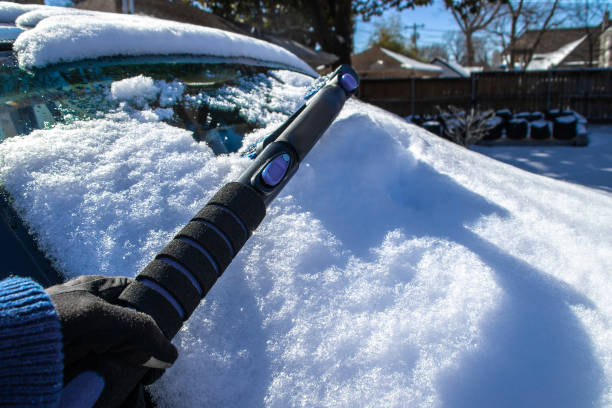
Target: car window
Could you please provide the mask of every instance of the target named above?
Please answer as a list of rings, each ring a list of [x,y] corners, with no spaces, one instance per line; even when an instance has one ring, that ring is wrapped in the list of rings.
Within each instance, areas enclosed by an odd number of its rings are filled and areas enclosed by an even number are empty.
[[[118,112],[141,122],[163,121],[171,125],[189,130],[196,141],[207,144],[216,155],[232,153],[240,150],[245,134],[256,134],[255,130],[283,120],[299,107],[303,99],[292,94],[288,98],[284,79],[300,75],[285,71],[244,65],[176,58],[118,58],[59,65],[30,72],[20,69],[12,51],[2,51],[0,55],[0,143],[8,138],[27,135],[38,129],[50,129],[62,124],[86,125],[87,121],[99,118],[110,118]],[[10,262],[0,272],[0,279],[11,274],[30,276],[45,286],[61,282],[62,276],[41,250],[38,241],[40,231],[31,230],[13,207],[13,197],[0,184],[0,243],[11,252]],[[303,83],[291,88],[303,93]]]
[[[241,147],[243,135],[262,125],[262,120],[251,114],[252,108],[242,109],[240,94],[256,96],[247,102],[260,101],[264,103],[270,100],[269,89],[274,77],[263,68],[221,63],[175,62],[165,62],[157,60],[127,59],[73,64],[30,72],[23,71],[10,64],[0,66],[0,139],[29,133],[34,130],[52,127],[57,124],[98,117],[115,110],[136,109],[149,111],[170,124],[192,131],[196,140],[206,142],[216,154],[235,152]]]

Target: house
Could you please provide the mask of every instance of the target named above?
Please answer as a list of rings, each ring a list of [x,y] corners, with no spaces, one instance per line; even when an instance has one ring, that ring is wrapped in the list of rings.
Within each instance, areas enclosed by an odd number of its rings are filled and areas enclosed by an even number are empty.
[[[597,26],[591,26],[553,29],[545,31],[538,42],[540,30],[529,30],[519,37],[512,47],[504,51],[505,60],[510,62],[510,56],[514,56],[514,61],[520,67],[529,70],[544,70],[552,68],[577,68],[596,67],[600,66],[600,54],[605,46],[601,43],[606,37],[606,32],[610,25],[607,12],[601,24]],[[530,62],[524,67],[527,60],[533,51],[533,56]]]
[[[436,57],[431,62],[432,65],[435,65],[441,68],[442,72],[439,77],[444,78],[467,78],[471,76],[471,72],[464,67],[455,62],[451,62],[446,60],[442,58]]]
[[[76,8],[91,10],[122,13],[141,14],[159,18],[192,24],[216,28],[262,39],[276,44],[288,50],[303,60],[315,69],[319,66],[333,64],[339,58],[332,54],[314,50],[295,41],[281,38],[267,33],[260,33],[245,26],[232,23],[199,7],[197,3],[192,4],[181,1],[161,0],[82,0],[75,3]]]
[[[421,62],[380,47],[373,47],[366,50],[361,53],[352,55],[352,64],[359,75],[363,78],[409,78],[436,77],[442,74],[443,69],[438,66]]]
[[[612,27],[609,27],[602,35],[600,40],[599,63],[599,67],[604,68],[608,68],[612,67]]]

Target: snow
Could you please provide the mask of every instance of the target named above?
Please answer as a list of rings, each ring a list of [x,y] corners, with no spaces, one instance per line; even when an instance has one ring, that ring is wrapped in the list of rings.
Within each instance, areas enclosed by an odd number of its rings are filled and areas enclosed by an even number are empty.
[[[71,12],[69,19],[64,15],[52,15],[39,22],[35,28],[21,34],[12,46],[17,53],[19,63],[22,68],[29,69],[55,63],[76,61],[85,59],[126,55],[134,56],[145,55],[193,55],[243,59],[286,67],[314,76],[317,74],[304,62],[294,55],[282,48],[266,42],[242,35],[211,28],[179,23],[147,17],[106,13],[97,13],[90,15],[75,14],[72,9],[63,9]]]
[[[400,62],[402,67],[406,69],[435,72],[438,73],[442,72],[442,68],[435,65],[423,63],[405,56],[386,49],[381,47],[381,51],[383,52],[392,58]]]
[[[574,116],[562,116],[556,118],[555,121],[562,124],[571,124],[576,122],[576,117]]]
[[[145,103],[156,100],[160,90],[152,78],[140,75],[138,76],[124,79],[119,81],[115,81],[111,84],[110,91],[110,97],[115,100],[132,102],[139,106],[144,106]]]
[[[546,70],[554,67],[560,63],[580,45],[585,40],[587,36],[583,36],[583,37],[575,41],[568,43],[557,50],[549,53],[534,54],[532,61],[528,65],[526,69],[527,71],[536,70]]]
[[[21,27],[28,28],[35,27],[39,22],[48,17],[55,16],[78,15],[76,14],[87,15],[103,15],[107,13],[98,13],[90,11],[59,6],[55,7],[41,7],[20,15],[15,21],[15,24]]]
[[[44,6],[33,4],[20,4],[9,2],[0,2],[0,23],[14,24],[16,19],[22,14],[27,12]]]
[[[444,62],[457,72],[463,77],[468,77],[471,75],[470,71],[466,70],[465,68],[455,61],[448,61],[444,60]]]
[[[515,147],[489,147],[474,145],[471,149],[501,161],[531,172],[549,177],[599,189],[612,193],[612,126],[606,125],[597,125],[589,124],[588,129],[589,144],[585,147],[557,146],[541,146],[526,148],[521,146]]]
[[[348,407],[605,406],[612,405],[612,237],[612,194],[536,175],[448,142],[375,107],[352,99],[269,210],[265,220],[175,339],[180,358],[151,389],[160,407],[187,406],[344,406]],[[224,183],[235,179],[250,162],[236,154],[214,156],[207,146],[193,142],[190,132],[123,110],[90,120],[36,131],[27,136],[8,139],[0,145],[0,175],[16,206],[54,262],[68,277],[82,274],[135,275]],[[273,99],[295,110],[311,81],[299,74],[279,73],[285,85],[271,81]],[[229,94],[243,109],[258,111],[264,102],[255,89]],[[156,87],[143,77],[118,85],[128,99],[134,99],[137,81],[145,92]],[[267,127],[248,136],[245,145],[273,129],[289,110],[263,117]]]

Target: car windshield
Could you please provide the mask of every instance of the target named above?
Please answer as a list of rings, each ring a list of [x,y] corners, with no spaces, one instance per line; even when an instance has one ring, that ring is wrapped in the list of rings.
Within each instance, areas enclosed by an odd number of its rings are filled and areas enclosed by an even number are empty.
[[[206,142],[216,154],[235,152],[241,147],[244,135],[263,125],[263,119],[253,114],[252,100],[246,101],[247,97],[256,95],[260,105],[270,100],[270,81],[279,80],[265,68],[234,64],[212,63],[175,59],[170,61],[162,59],[130,58],[78,63],[29,72],[24,71],[9,63],[0,66],[0,139],[29,133],[36,129],[50,128],[59,123],[67,123],[99,117],[114,111],[142,112],[172,125],[192,131],[196,140]],[[280,109],[280,113],[287,114],[291,112]]]
[[[155,57],[110,58],[59,65],[33,71],[19,69],[14,54],[10,51],[0,52],[0,143],[15,137],[26,137],[39,129],[49,130],[66,125],[84,129],[88,122],[122,120],[127,118],[146,127],[146,123],[162,121],[172,126],[188,130],[198,143],[205,143],[216,156],[239,151],[245,135],[283,120],[299,107],[303,99],[293,94],[289,99],[285,94],[287,86],[283,79],[299,75],[287,71],[199,58]],[[48,260],[50,254],[38,243],[41,231],[32,231],[32,226],[23,223],[19,211],[15,211],[11,195],[0,184],[0,242],[12,255],[0,274],[0,278],[12,273],[20,274],[24,271],[45,286],[60,282],[64,277]],[[296,89],[304,92],[301,84]],[[62,127],[57,134],[62,137],[62,132]]]

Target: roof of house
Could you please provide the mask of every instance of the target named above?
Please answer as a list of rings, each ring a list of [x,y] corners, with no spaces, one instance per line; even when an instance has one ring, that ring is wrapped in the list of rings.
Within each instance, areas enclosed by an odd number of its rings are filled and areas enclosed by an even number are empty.
[[[436,76],[442,73],[443,69],[438,66],[421,62],[400,54],[381,47],[372,47],[360,53],[353,55],[351,58],[354,67],[358,73],[372,73],[389,74],[387,76],[410,76],[414,75],[423,76]]]
[[[434,65],[421,62],[408,57],[403,55],[389,50],[384,48],[380,48],[381,51],[390,57],[396,60],[400,63],[402,68],[411,70],[426,71],[431,72],[440,73],[441,71],[440,67]]]
[[[583,43],[587,36],[585,35],[577,40],[569,43],[554,51],[546,53],[535,53],[532,59],[529,63],[526,69],[529,70],[545,70],[557,66],[568,59],[569,56]],[[584,61],[588,61],[588,56],[587,54],[586,59],[580,60],[580,62]]]
[[[600,26],[585,27],[564,28],[552,29],[544,32],[540,41],[535,49],[535,54],[547,54],[556,53],[564,47],[570,44],[575,44],[571,51],[560,61],[556,64],[588,63],[590,53],[592,52],[592,60],[596,63],[599,56],[599,46],[601,30]],[[525,53],[530,51],[533,47],[539,34],[539,30],[528,30],[517,40],[513,47],[514,53]],[[588,40],[591,35],[592,40]],[[592,50],[588,49],[592,46]]]
[[[446,60],[442,58],[436,57],[431,62],[431,64],[439,66],[443,69],[442,77],[448,77],[452,76],[468,78],[471,74],[470,71],[466,69],[457,63]]]

